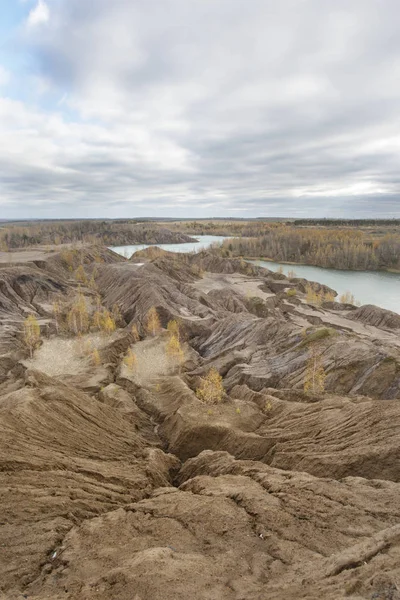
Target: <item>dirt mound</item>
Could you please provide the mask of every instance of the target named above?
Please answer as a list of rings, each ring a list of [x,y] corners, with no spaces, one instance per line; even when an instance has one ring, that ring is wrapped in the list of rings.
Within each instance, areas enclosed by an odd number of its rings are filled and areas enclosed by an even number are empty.
[[[103,266],[98,275],[96,281],[105,303],[110,308],[117,303],[126,322],[135,322],[141,331],[144,332],[148,311],[153,307],[157,309],[163,325],[165,326],[169,320],[179,317],[190,319],[201,319],[213,316],[213,311],[198,300],[188,296],[176,280],[161,271],[152,264],[144,265],[138,269],[128,263],[122,265]]]
[[[179,475],[180,488],[159,488],[151,497],[100,516],[73,528],[64,539],[51,573],[44,573],[28,590],[32,598],[69,598],[139,600],[186,600],[189,596],[197,600],[208,598],[259,600],[282,598],[295,600],[299,598],[336,600],[357,593],[354,597],[367,598],[394,590],[399,572],[400,545],[398,522],[400,514],[397,500],[400,489],[398,484],[363,481],[349,478],[341,482],[317,479],[306,474],[277,470],[253,461],[236,461],[226,452],[205,452],[186,463]],[[385,574],[381,573],[384,549]]]
[[[25,596],[34,600],[188,600],[243,600],[310,599],[399,600],[400,553],[399,502],[400,343],[393,320],[362,309],[335,311],[330,306],[306,301],[305,284],[234,259],[225,259],[206,252],[195,255],[160,255],[140,265],[104,250],[89,247],[82,253],[71,249],[46,256],[39,265],[0,269],[0,309],[4,327],[21,320],[29,311],[50,322],[53,296],[76,293],[75,269],[82,263],[88,276],[94,275],[97,290],[81,287],[87,299],[98,293],[109,310],[117,303],[128,325],[107,336],[90,331],[89,336],[99,336],[100,365],[85,359],[71,362],[71,348],[77,341],[53,335],[35,354],[32,363],[55,377],[25,368],[17,347],[0,358],[0,597],[12,600]],[[144,338],[148,310],[155,306],[164,328],[172,317],[180,320],[183,364],[174,363],[166,350],[169,332]],[[205,404],[194,394],[201,379],[213,367],[221,373],[226,394],[218,405]],[[326,391],[303,391],[314,360],[323,371]],[[135,343],[130,325],[135,322],[143,339]],[[136,363],[124,360],[129,347],[136,355]]]
[[[36,315],[44,329],[48,321],[49,311],[53,298],[60,294],[67,293],[67,282],[61,277],[44,272],[37,268],[24,265],[0,268],[0,382],[4,380],[4,376],[18,359],[17,352],[21,353],[22,322],[30,314]]]
[[[25,315],[31,312],[43,311],[42,304],[48,302],[53,295],[66,292],[67,286],[65,280],[44,273],[38,269],[25,266],[18,266],[0,269],[0,318],[8,317],[12,315]]]
[[[70,277],[81,264],[85,267],[90,266],[92,270],[99,267],[104,264],[109,264],[125,262],[125,258],[102,245],[84,245],[76,248],[67,246],[58,251],[47,256],[45,260],[35,261],[35,264],[42,269],[54,273],[62,273],[66,276]]]
[[[167,257],[172,253],[157,246],[150,246],[148,247],[137,251],[133,253],[129,260],[130,262],[141,263],[154,260],[160,257]]]
[[[292,316],[279,308],[266,309],[267,318],[257,318],[251,314],[242,312],[228,316],[224,312],[216,325],[203,329],[200,335],[191,342],[194,347],[206,361],[205,366],[215,365],[226,377],[226,385],[229,390],[235,385],[245,383],[258,392],[265,387],[302,389],[311,352],[316,351],[326,374],[325,386],[328,391],[339,394],[364,395],[388,399],[400,397],[400,350],[391,344],[391,340],[376,340],[366,335],[356,336],[345,327],[310,327],[310,321],[315,320],[306,315],[307,320],[303,317]],[[242,351],[242,361],[233,360],[236,352]]]
[[[400,329],[400,315],[391,311],[383,309],[373,305],[364,305],[354,311],[349,316],[350,319],[385,329]]]
[[[200,401],[190,389],[185,386],[178,376],[159,380],[157,391],[147,395],[143,404],[139,401],[139,406],[159,421],[159,433],[169,451],[184,461],[207,449],[225,450],[237,458],[261,461],[276,467],[304,471],[320,477],[328,476],[339,479],[349,475],[400,481],[400,443],[397,433],[397,424],[400,418],[400,407],[397,401],[379,401],[330,397],[311,403],[288,402],[268,394],[256,393],[244,386],[233,389],[230,400],[216,406],[209,406]]]
[[[191,256],[190,259],[191,264],[196,265],[203,271],[214,273],[223,273],[227,274],[238,273],[248,275],[273,274],[268,269],[264,269],[253,265],[241,259],[235,258],[223,258],[218,255],[208,251],[201,251]]]
[[[146,496],[154,486],[168,485],[169,469],[176,465],[176,460],[163,454],[161,450],[148,448],[140,434],[134,433],[124,414],[108,405],[42,374],[27,371],[25,386],[17,391],[2,397],[0,403],[0,476],[2,492],[1,503],[2,511],[0,561],[0,589],[5,591],[17,586],[23,587],[47,570],[51,569],[63,536],[76,524]]]

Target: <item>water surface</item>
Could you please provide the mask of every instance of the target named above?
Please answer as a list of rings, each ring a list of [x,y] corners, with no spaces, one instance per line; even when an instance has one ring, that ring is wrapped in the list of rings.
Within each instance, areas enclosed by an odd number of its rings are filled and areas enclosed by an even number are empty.
[[[340,295],[348,291],[354,295],[356,301],[358,301],[362,304],[373,304],[395,312],[400,313],[400,274],[390,273],[379,271],[348,271],[329,269],[314,266],[304,265],[290,265],[276,262],[264,261],[260,260],[258,261],[250,261],[255,264],[276,271],[281,267],[285,276],[290,271],[294,271],[297,277],[305,278],[311,281],[315,281],[328,286],[335,290]]]
[[[380,271],[345,271],[306,265],[290,265],[276,262],[259,260],[250,262],[274,271],[282,268],[285,275],[290,271],[294,271],[296,276],[321,283],[328,286],[337,291],[339,296],[346,292],[351,292],[357,301],[363,304],[372,304],[400,313],[400,274],[389,273]],[[209,247],[213,244],[220,244],[224,240],[229,238],[222,236],[207,236],[195,236],[197,242],[192,242],[180,244],[151,244],[172,252],[196,252]],[[112,250],[128,258],[135,252],[149,247],[149,244],[132,245],[111,247]]]
[[[144,244],[110,247],[110,249],[127,258],[131,258],[132,254],[139,250],[142,250],[151,246],[156,246],[165,250],[173,252],[190,252],[194,251],[196,252],[209,247],[213,244],[220,244],[224,240],[229,238],[222,236],[197,236],[196,234],[195,238],[197,242],[182,243],[174,244]]]

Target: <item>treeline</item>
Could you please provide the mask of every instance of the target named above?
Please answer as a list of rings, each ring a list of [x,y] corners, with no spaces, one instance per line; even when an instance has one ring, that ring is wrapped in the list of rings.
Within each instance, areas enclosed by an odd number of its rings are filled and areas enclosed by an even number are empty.
[[[321,228],[299,229],[293,226],[277,225],[268,228],[261,237],[246,239],[242,238],[225,240],[220,251],[226,256],[236,256],[260,258],[268,258],[276,261],[300,263],[338,269],[359,270],[400,269],[400,235],[394,234],[389,234],[375,238],[357,230],[345,229],[330,230]]]
[[[297,219],[292,223],[296,226],[315,226],[338,227],[377,227],[381,226],[385,227],[390,226],[400,226],[400,219]]]
[[[79,221],[33,222],[24,226],[16,225],[7,225],[0,228],[0,250],[8,250],[32,247],[40,245],[56,245],[68,243],[86,242],[91,244],[100,242],[108,246],[116,245],[171,243],[180,243],[193,241],[190,237],[180,232],[174,232],[155,223],[139,223],[135,221],[97,221],[83,220]]]
[[[263,235],[272,227],[277,225],[275,223],[264,221],[244,221],[233,221],[229,220],[225,221],[195,221],[175,222],[169,225],[170,230],[183,232],[189,235],[212,235],[221,236],[244,237],[258,237]]]

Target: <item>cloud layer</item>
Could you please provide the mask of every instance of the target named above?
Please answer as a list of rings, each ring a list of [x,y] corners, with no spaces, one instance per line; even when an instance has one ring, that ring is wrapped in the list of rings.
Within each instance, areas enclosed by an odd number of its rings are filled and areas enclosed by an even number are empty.
[[[396,0],[281,0],[192,0],[95,0],[41,0],[26,3],[26,15],[7,46],[20,59],[10,75],[8,64],[0,65],[0,217],[160,216],[400,216],[400,86],[400,17]]]

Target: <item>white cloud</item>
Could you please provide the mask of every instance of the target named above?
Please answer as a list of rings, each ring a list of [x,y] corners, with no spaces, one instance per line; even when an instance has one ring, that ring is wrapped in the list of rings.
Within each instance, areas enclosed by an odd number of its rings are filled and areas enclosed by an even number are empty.
[[[174,214],[174,205],[181,216],[207,213],[222,216],[231,210],[240,215],[334,215],[337,208],[351,213],[359,198],[364,198],[369,211],[400,215],[400,118],[398,114],[400,92],[393,74],[400,73],[400,17],[395,10],[397,0],[386,0],[386,10],[379,10],[376,0],[337,0],[329,9],[319,0],[251,0],[147,0],[46,0],[33,0],[28,29],[23,30],[35,70],[23,82],[29,82],[29,102],[0,101],[0,179],[3,183],[0,204],[20,202],[22,207],[53,206],[68,199],[68,208],[60,209],[59,216],[66,216],[70,207],[85,215]],[[34,27],[50,19],[52,27]],[[84,211],[97,202],[97,212]]]
[[[39,25],[43,23],[47,23],[50,18],[50,11],[48,6],[44,0],[38,0],[37,4],[29,13],[27,23],[29,27],[34,27]]]

